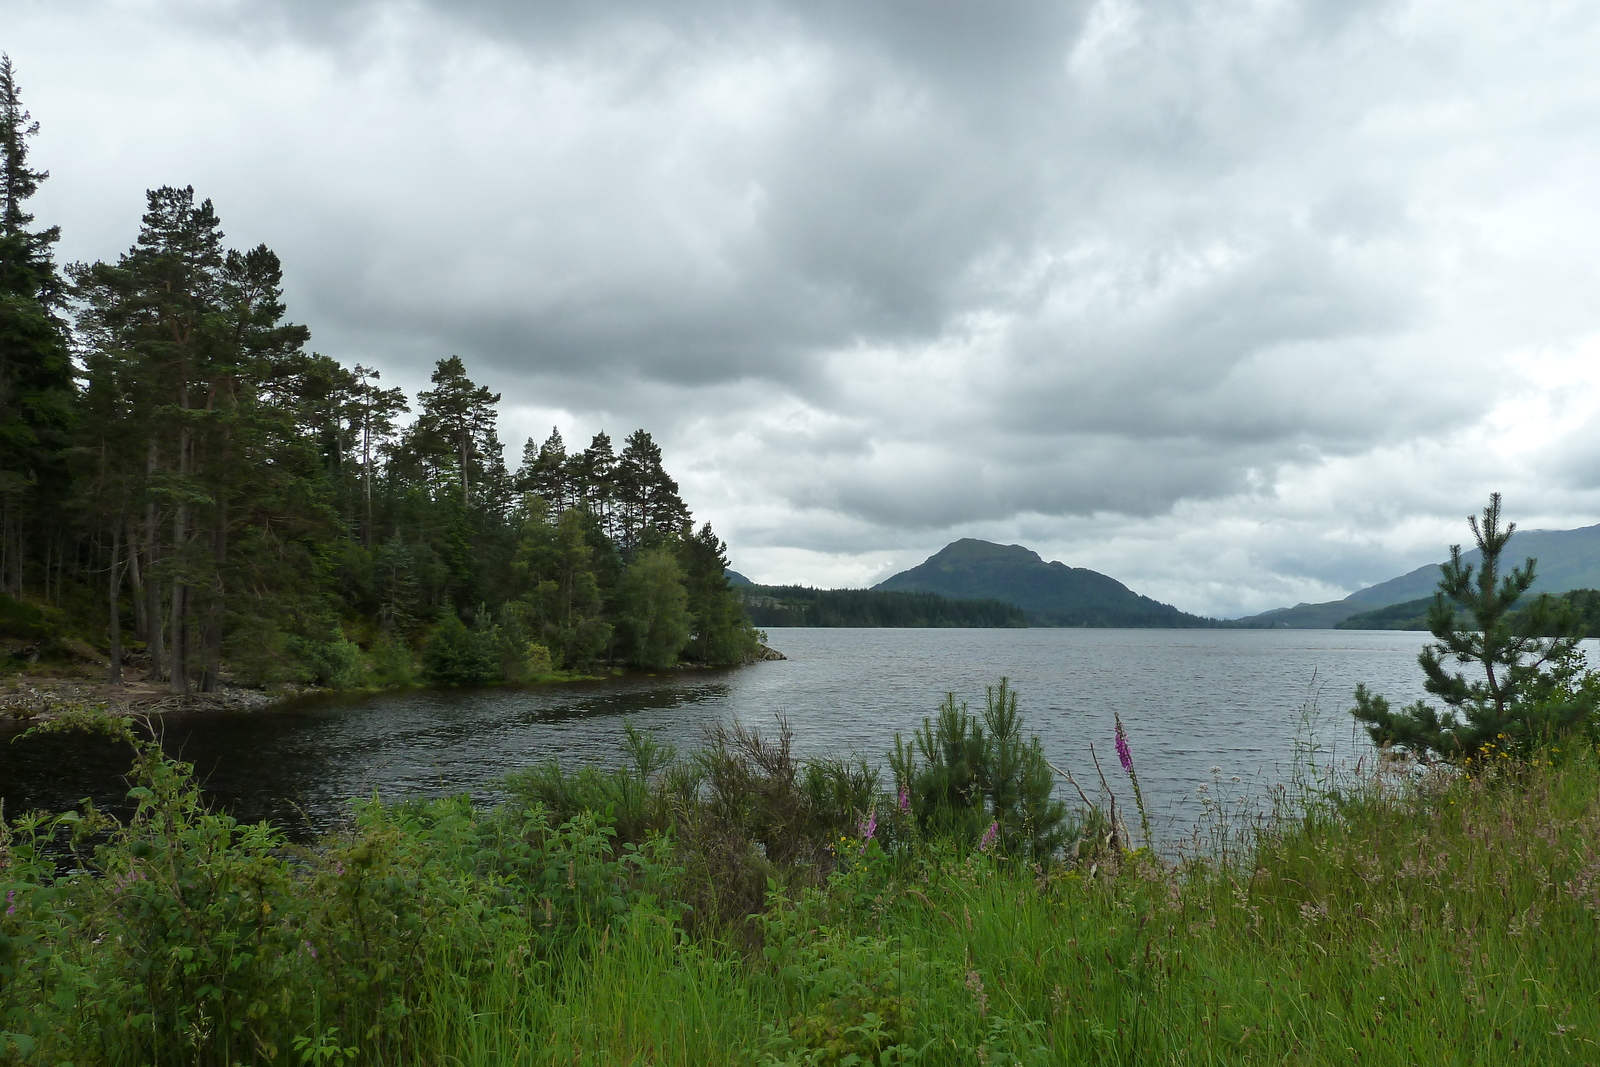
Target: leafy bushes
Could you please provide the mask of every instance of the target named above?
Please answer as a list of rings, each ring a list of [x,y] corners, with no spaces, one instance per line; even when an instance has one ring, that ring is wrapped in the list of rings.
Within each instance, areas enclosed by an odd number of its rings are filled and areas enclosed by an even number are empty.
[[[503,680],[501,654],[495,632],[475,629],[469,630],[453,610],[446,610],[424,649],[422,658],[424,673],[430,681],[444,685],[486,685]]]
[[[98,811],[22,819],[0,830],[0,889],[7,906],[0,918],[0,1061],[217,1064],[283,1062],[318,1047],[381,1063],[417,1047],[428,1027],[432,977],[460,964],[463,946],[501,945],[552,980],[592,949],[609,920],[662,897],[674,873],[658,843],[612,847],[612,830],[592,811],[555,825],[544,810],[508,808],[485,816],[459,798],[387,809],[375,803],[359,807],[354,830],[315,852],[291,849],[280,832],[266,824],[246,826],[202,807],[189,766],[165,758],[156,743],[137,739],[127,720],[70,717],[55,728],[87,724],[133,749],[136,813],[123,825]],[[72,874],[54,875],[62,848],[70,848]],[[482,960],[465,963],[467,975],[484,972]]]
[[[1172,858],[1113,850],[1043,865],[924,834],[896,798],[879,794],[846,833],[809,838],[854,805],[861,765],[796,761],[782,738],[712,737],[716,777],[699,752],[681,758],[634,731],[623,768],[566,774],[550,768],[493,812],[460,798],[358,807],[351,829],[312,850],[292,848],[270,826],[246,827],[200,807],[189,772],[118,722],[88,720],[134,751],[136,814],[123,826],[94,810],[0,821],[0,1062],[102,1064],[656,1063],[867,1064],[1242,1063],[1588,1062],[1600,1027],[1600,968],[1586,931],[1600,912],[1600,758],[1590,746],[1494,762],[1475,775],[1381,762],[1330,794],[1310,785],[1300,807],[1249,829],[1243,853]],[[746,829],[737,874],[766,870],[755,918],[718,927],[687,911],[706,895],[747,892],[695,879],[717,827]],[[761,856],[757,841],[790,849],[792,864]]]

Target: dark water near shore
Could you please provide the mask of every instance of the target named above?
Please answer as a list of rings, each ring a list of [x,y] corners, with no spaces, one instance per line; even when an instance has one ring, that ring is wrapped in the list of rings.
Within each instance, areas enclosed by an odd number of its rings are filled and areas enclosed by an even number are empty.
[[[498,776],[539,760],[612,761],[625,717],[685,749],[693,746],[707,723],[735,717],[760,728],[785,715],[802,754],[861,754],[880,762],[896,731],[910,733],[950,690],[981,709],[985,686],[1007,675],[1019,692],[1027,729],[1040,735],[1050,761],[1071,770],[1087,788],[1094,777],[1087,746],[1093,741],[1109,777],[1117,769],[1111,745],[1113,713],[1124,719],[1151,812],[1166,832],[1186,829],[1196,813],[1196,787],[1262,791],[1289,769],[1298,736],[1321,744],[1323,760],[1353,757],[1364,750],[1347,713],[1351,689],[1361,680],[1401,704],[1423,694],[1415,656],[1427,635],[1402,632],[1201,630],[1003,630],[777,629],[769,638],[790,660],[724,670],[701,670],[527,689],[440,690],[311,699],[271,712],[170,715],[162,722],[167,751],[193,762],[213,801],[246,820],[273,819],[304,839],[341,824],[351,799],[378,793],[386,799],[459,793],[492,802]],[[10,743],[18,729],[0,725],[0,796],[9,815],[31,808],[64,809],[86,796],[112,803],[125,793],[126,755],[101,739],[46,737]],[[1302,707],[1319,709],[1307,728]]]

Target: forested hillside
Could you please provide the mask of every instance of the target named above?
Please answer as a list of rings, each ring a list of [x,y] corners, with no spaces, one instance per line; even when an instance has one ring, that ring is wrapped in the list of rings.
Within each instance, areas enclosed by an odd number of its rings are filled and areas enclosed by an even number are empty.
[[[766,586],[750,584],[737,587],[736,592],[743,597],[747,613],[757,626],[846,627],[1026,627],[1028,623],[1025,613],[1014,605],[993,599],[954,599],[925,592],[892,592],[862,589],[820,589],[798,586]]]
[[[28,166],[27,139],[35,132],[7,60],[0,67],[0,599],[0,632],[13,665],[90,644],[105,652],[113,678],[129,662],[178,693],[213,689],[230,676],[246,683],[396,684],[414,676],[455,684],[515,680],[609,663],[663,667],[679,660],[735,663],[756,649],[756,636],[726,583],[724,547],[708,525],[696,529],[649,433],[635,430],[618,451],[605,433],[569,454],[558,432],[524,447],[520,467],[508,470],[497,433],[497,394],[472,380],[459,357],[439,359],[429,387],[414,398],[382,385],[378,371],[309,351],[309,330],[293,321],[284,303],[280,260],[269,248],[230,249],[214,206],[187,187],[152,190],[133,247],[114,260],[60,267],[53,256],[59,230],[37,226],[25,206],[47,174]]]
[[[876,591],[925,591],[952,598],[991,598],[1022,608],[1030,625],[1110,627],[1201,627],[1214,625],[1213,621],[1188,614],[1136,593],[1109,576],[1084,568],[1073,568],[1059,562],[1046,563],[1038,554],[1020,545],[1005,546],[965,537],[950,544],[914,568],[896,574],[875,586]]]

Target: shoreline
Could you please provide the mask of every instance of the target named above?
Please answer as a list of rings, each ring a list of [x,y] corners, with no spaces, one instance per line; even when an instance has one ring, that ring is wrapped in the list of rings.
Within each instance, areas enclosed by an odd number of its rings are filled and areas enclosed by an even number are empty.
[[[179,713],[273,710],[304,698],[403,692],[430,687],[423,685],[380,687],[335,688],[291,684],[267,690],[228,685],[210,693],[172,694],[166,683],[147,681],[141,669],[125,668],[126,681],[120,686],[81,675],[30,675],[23,672],[0,681],[0,723],[41,723],[55,718],[64,707],[103,705],[116,715],[156,715]],[[540,686],[617,678],[628,672],[618,669],[602,674],[556,672],[517,686]],[[788,659],[784,654],[762,643],[759,651],[740,664],[710,665],[686,662],[668,669],[676,671],[738,666]]]

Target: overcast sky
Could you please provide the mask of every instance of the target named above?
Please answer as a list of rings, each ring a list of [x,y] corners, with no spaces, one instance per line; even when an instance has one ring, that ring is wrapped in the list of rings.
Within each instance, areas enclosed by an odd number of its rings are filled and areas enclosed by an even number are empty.
[[[913,564],[959,535],[1020,543],[1194,612],[1228,616],[1341,595],[1441,557],[1494,488],[1525,529],[1600,522],[1600,5],[1589,2],[1171,0],[1068,2],[818,0],[584,4],[475,0],[350,3],[320,0],[0,0],[0,36],[42,130],[33,159],[53,173],[34,203],[41,221],[63,226],[63,259],[112,258],[133,241],[146,187],[186,183],[214,201],[233,245],[270,244],[284,260],[291,316],[311,327],[315,349],[415,391],[437,357],[460,353],[475,377],[503,392],[502,436],[512,451],[558,424],[570,445],[643,426],[657,437],[692,509],[728,541],[734,566],[756,580],[862,586]]]

